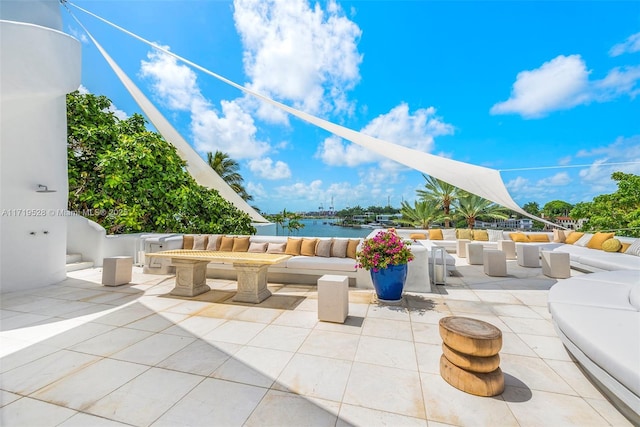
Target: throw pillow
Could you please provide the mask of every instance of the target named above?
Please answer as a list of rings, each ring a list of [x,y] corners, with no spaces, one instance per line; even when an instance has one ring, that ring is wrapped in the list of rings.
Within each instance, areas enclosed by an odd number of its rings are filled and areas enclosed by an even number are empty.
[[[579,232],[575,232],[576,231],[569,233],[569,234],[565,239],[565,244],[573,244],[581,238],[584,234],[585,233]]]
[[[302,239],[300,239],[288,238],[286,245],[285,251],[285,255],[286,254],[294,256],[297,256],[301,254],[301,251]]]
[[[611,232],[610,233],[596,232],[589,242],[587,243],[587,247],[593,249],[602,249],[602,246],[604,242],[614,237],[615,233]]]
[[[454,241],[456,240],[456,229],[452,228],[447,228],[449,229],[442,229],[443,240]]]
[[[457,232],[457,238],[459,239],[463,239],[472,240],[473,238],[473,231],[470,229],[458,229]]]
[[[229,236],[222,236],[219,248],[220,251],[231,252],[233,248],[234,238]]]
[[[307,256],[315,256],[315,250],[317,242],[317,239],[313,239],[303,238],[301,244],[300,255]]]
[[[333,241],[333,239],[320,239],[317,244],[316,247],[316,256],[323,257],[330,257],[331,255],[331,249]]]
[[[564,230],[554,229],[553,232],[553,242],[556,243],[565,243],[566,238]]]
[[[591,233],[584,233],[583,236],[574,243],[575,246],[579,246],[586,247],[586,246],[589,242],[593,236],[593,234]]]
[[[489,236],[487,230],[473,230],[473,240],[480,241],[489,241]]]
[[[331,250],[331,256],[334,257],[345,258],[346,256],[346,251],[348,244],[348,240],[346,239],[334,239],[333,244]]]
[[[208,242],[208,236],[206,235],[196,235],[194,237],[193,250],[205,250]]]
[[[247,252],[250,245],[250,238],[248,237],[235,237],[233,240],[232,252]]]
[[[601,248],[603,250],[607,252],[617,252],[621,249],[622,245],[620,241],[619,240],[614,238],[610,238],[602,243]]]
[[[207,245],[206,250],[211,251],[217,251],[219,250],[222,238],[222,235],[210,235],[208,241]]]
[[[619,250],[620,253],[626,253],[627,249],[631,246],[631,243],[622,243],[621,241],[621,248]]]
[[[529,240],[528,236],[523,233],[519,232],[514,232],[516,233],[510,233],[509,235],[512,241],[521,243],[525,243],[529,242]]]
[[[427,239],[427,235],[423,233],[412,233],[409,238],[413,240],[425,240]]]
[[[487,230],[489,238],[489,241],[494,242],[496,242],[504,239],[502,230]]]
[[[441,229],[430,229],[429,231],[428,229],[429,236],[429,240],[443,240],[443,234]]]
[[[263,253],[266,251],[267,247],[267,243],[265,242],[261,243],[255,242],[251,242],[247,251],[247,252],[252,253]]]
[[[537,243],[544,242],[549,242],[549,237],[545,234],[530,234],[527,236],[530,242],[539,242]]]
[[[637,239],[629,246],[625,252],[627,254],[635,255],[636,256],[640,256],[640,238],[638,239]]]
[[[285,253],[286,246],[287,244],[286,242],[282,243],[275,243],[269,242],[267,248],[267,253],[276,254],[281,254]]]
[[[193,249],[194,237],[193,235],[184,235],[183,238],[183,245],[182,249],[190,250]]]
[[[357,247],[360,243],[360,239],[350,239],[348,242],[346,250],[346,257],[354,259],[356,258],[356,255]]]

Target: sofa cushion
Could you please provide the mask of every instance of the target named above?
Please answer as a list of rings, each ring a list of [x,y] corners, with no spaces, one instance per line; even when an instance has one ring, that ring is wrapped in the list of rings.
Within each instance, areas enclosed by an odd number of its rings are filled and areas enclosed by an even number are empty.
[[[247,252],[252,253],[264,253],[267,249],[268,243],[264,242],[261,243],[257,242],[250,242],[249,248],[248,248]]]
[[[348,239],[334,239],[333,244],[331,248],[331,257],[345,258],[346,256],[346,252],[348,244]]]
[[[411,233],[409,238],[412,240],[423,240],[427,239],[427,235],[424,233]]]
[[[574,232],[576,231],[572,232],[565,238],[565,243],[568,244],[573,244],[579,240],[584,234],[585,233],[579,232]]]
[[[629,243],[621,242],[621,249],[620,247],[619,252],[624,253],[626,253],[627,249],[631,246],[631,243]]]
[[[626,283],[616,282],[611,282],[606,276],[598,280],[589,280],[583,277],[592,275],[591,273],[583,276],[575,276],[568,280],[559,282],[554,285],[549,292],[548,297],[549,305],[558,302],[589,306],[602,307],[623,310],[627,310],[638,311],[629,301],[630,285]],[[607,272],[597,274],[607,274]]]
[[[636,240],[626,249],[625,254],[640,256],[640,238]]]
[[[233,240],[232,252],[247,252],[249,248],[250,244],[250,237],[246,236],[247,237],[234,237]]]
[[[456,229],[450,228],[444,228],[446,229],[442,229],[442,232],[443,240],[454,241],[456,240]]]
[[[333,239],[319,239],[317,243],[315,251],[315,255],[321,257],[330,257],[331,255],[331,248],[333,241]]]
[[[301,254],[302,239],[288,238],[287,241],[285,250],[285,254],[295,256],[297,256]]]
[[[194,237],[193,235],[184,235],[183,238],[183,244],[182,249],[189,250],[193,249]]]
[[[489,241],[489,238],[487,230],[473,230],[473,240],[480,241]]]
[[[529,242],[528,236],[523,233],[519,232],[514,232],[516,233],[510,233],[509,236],[514,242],[522,243],[526,243]]]
[[[285,253],[285,251],[287,243],[285,242],[282,243],[278,242],[268,242],[267,245],[267,253],[277,254],[281,254]]]
[[[305,238],[303,238],[302,241],[300,249],[300,255],[307,256],[315,256],[315,250],[317,243],[317,239]]]
[[[544,234],[529,234],[527,236],[530,242],[544,243],[549,242],[549,238],[548,235]]]
[[[473,231],[470,229],[458,229],[457,232],[457,238],[460,239],[464,239],[473,240]]]
[[[354,259],[356,258],[356,254],[357,248],[360,243],[360,239],[349,239],[346,250],[346,257],[349,258]]]
[[[497,242],[504,239],[502,230],[487,230],[489,238],[489,241],[493,242]]]
[[[587,245],[593,236],[593,234],[591,233],[584,233],[575,243],[574,241],[574,245],[578,246],[587,247]]]
[[[194,238],[192,250],[205,250],[207,246],[208,240],[208,236],[206,235],[196,235],[192,238]]]
[[[336,271],[355,272],[356,270],[354,259],[344,257],[344,258],[331,257],[333,258],[316,257],[295,256],[286,261],[286,265],[287,269],[300,269],[321,270]]]
[[[441,229],[430,229],[429,231],[428,229],[429,236],[429,240],[443,240],[443,233]]]
[[[207,245],[206,250],[211,251],[218,251],[220,247],[220,244],[222,239],[222,235],[219,235],[215,234],[213,235],[209,235],[208,241]]]
[[[220,251],[231,252],[233,248],[234,238],[232,237],[226,236],[222,236],[219,249]]]
[[[622,245],[620,241],[619,240],[614,238],[611,238],[604,241],[601,246],[602,250],[606,251],[607,252],[617,252],[621,249]]]
[[[611,233],[596,232],[586,245],[589,248],[594,249],[601,250],[604,242],[614,237],[615,233],[611,232]]]
[[[592,253],[580,255],[579,263],[604,270],[640,270],[640,257],[631,256],[626,254],[612,253],[602,251],[596,252],[591,249]]]

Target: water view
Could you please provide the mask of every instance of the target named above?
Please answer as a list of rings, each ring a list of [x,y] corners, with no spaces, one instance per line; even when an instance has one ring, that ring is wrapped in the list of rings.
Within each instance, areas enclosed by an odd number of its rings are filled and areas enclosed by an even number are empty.
[[[278,235],[289,235],[293,237],[345,237],[350,238],[365,237],[373,231],[371,228],[363,228],[345,227],[336,225],[339,220],[331,219],[303,219],[299,221],[305,226],[297,231],[282,230],[279,226],[277,232]]]

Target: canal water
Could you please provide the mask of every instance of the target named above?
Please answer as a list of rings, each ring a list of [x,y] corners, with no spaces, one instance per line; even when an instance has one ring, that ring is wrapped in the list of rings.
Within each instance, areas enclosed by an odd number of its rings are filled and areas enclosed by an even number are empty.
[[[362,228],[344,227],[337,225],[330,225],[337,220],[321,219],[304,219],[299,221],[305,226],[296,231],[283,230],[278,225],[277,230],[277,235],[288,235],[292,237],[345,237],[350,238],[365,237],[371,233],[374,230],[370,228]]]

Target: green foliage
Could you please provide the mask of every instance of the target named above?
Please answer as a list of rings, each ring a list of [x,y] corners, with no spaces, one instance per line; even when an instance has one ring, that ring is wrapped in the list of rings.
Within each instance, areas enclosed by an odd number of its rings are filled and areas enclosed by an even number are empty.
[[[614,193],[597,196],[590,202],[577,203],[570,212],[570,216],[575,219],[589,218],[582,228],[583,231],[596,231],[615,230],[617,234],[632,237],[640,237],[640,176],[621,172],[613,172],[612,179],[617,182],[618,190]]]
[[[175,148],[164,140],[160,135],[146,129],[146,121],[141,115],[135,114],[125,120],[119,120],[108,110],[111,104],[108,98],[91,94],[83,95],[76,91],[67,95],[69,210],[83,213],[88,218],[102,225],[110,233],[153,232],[220,233],[255,234],[250,217],[222,198],[218,192],[198,185],[185,169],[185,163],[178,155]]]
[[[439,221],[444,218],[444,213],[437,204],[427,201],[415,201],[413,207],[403,200],[402,205],[401,214],[403,215],[399,222],[413,226],[426,229],[429,228],[432,223]]]
[[[285,229],[289,230],[288,231],[288,235],[290,235],[292,231],[297,232],[306,225],[301,222],[301,215],[292,212],[288,212],[285,207],[282,212],[274,215],[269,216],[268,219],[276,224],[276,235],[278,235],[278,227],[282,228],[283,234]]]
[[[356,259],[358,263],[358,268],[377,271],[386,268],[390,265],[401,265],[412,261],[414,257],[410,249],[410,245],[397,235],[396,230],[392,229],[379,231],[375,236],[364,240],[360,249],[356,254]]]
[[[547,219],[551,218],[552,219],[559,216],[569,216],[569,213],[573,207],[571,204],[560,200],[554,200],[546,203],[542,209],[542,211]]]
[[[540,217],[541,215],[541,210],[537,202],[529,202],[522,206],[523,210],[535,216]],[[533,230],[541,230],[545,227],[543,222],[533,220]],[[523,216],[518,214],[517,217],[519,218]]]
[[[508,216],[504,208],[494,203],[479,196],[461,191],[458,198],[453,205],[455,211],[454,215],[458,218],[464,218],[468,228],[473,228],[476,220],[507,219]]]
[[[425,190],[417,190],[417,194],[422,200],[437,203],[443,211],[445,222],[445,227],[450,227],[450,209],[452,205],[456,200],[460,192],[458,188],[448,183],[433,177],[422,174],[426,181],[425,186]]]
[[[229,155],[220,151],[216,151],[215,154],[210,152],[207,153],[207,162],[216,173],[239,195],[246,201],[251,201],[254,197],[248,194],[243,184],[244,180],[239,172],[239,166],[238,162],[230,158]]]

